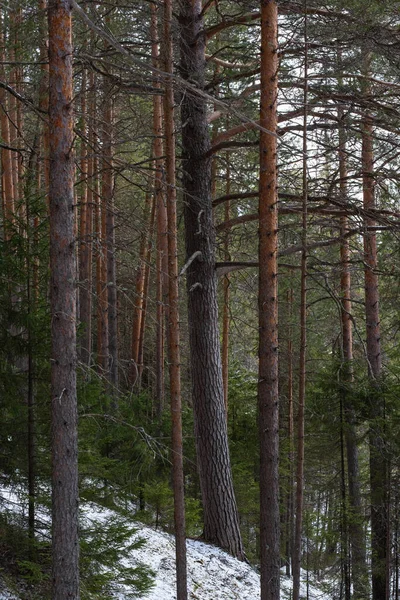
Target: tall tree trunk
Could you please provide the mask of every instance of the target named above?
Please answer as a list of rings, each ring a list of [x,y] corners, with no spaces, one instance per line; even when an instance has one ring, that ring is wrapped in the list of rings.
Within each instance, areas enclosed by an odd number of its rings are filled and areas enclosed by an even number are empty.
[[[341,295],[341,312],[343,364],[341,370],[343,413],[345,425],[344,429],[346,446],[348,485],[348,524],[351,549],[351,563],[354,600],[361,600],[368,597],[368,575],[367,571],[365,539],[363,528],[363,519],[360,488],[360,481],[355,410],[351,400],[350,387],[353,383],[353,344],[351,292],[350,251],[349,241],[345,237],[348,230],[348,217],[344,215],[340,219],[341,242],[340,249],[341,275],[340,281]],[[339,161],[340,191],[342,202],[347,202],[347,171],[346,136],[343,121],[343,110],[340,106],[338,111],[339,123]]]
[[[9,58],[13,65],[10,71],[9,78],[10,85],[15,89],[17,88],[18,76],[18,70],[16,62],[17,38],[18,9],[13,8],[10,12],[10,31],[9,29],[10,45]],[[17,148],[19,144],[18,119],[18,106],[16,97],[10,94],[8,108],[10,136],[10,144],[13,148]],[[19,185],[19,153],[14,151],[11,153],[12,165],[12,174],[15,212],[18,213],[19,207],[20,192]]]
[[[287,293],[288,307],[288,329],[287,352],[288,374],[287,392],[288,408],[288,428],[287,432],[288,440],[288,474],[287,481],[288,487],[286,497],[285,536],[285,552],[286,574],[289,578],[291,574],[292,547],[293,545],[293,509],[294,505],[293,498],[293,481],[294,471],[293,467],[294,453],[294,423],[293,400],[293,342],[292,337],[293,333],[292,328],[293,304],[293,289],[291,281],[290,288]]]
[[[222,369],[224,393],[224,402],[226,414],[228,416],[228,397],[229,375],[229,340],[230,318],[230,277],[227,273],[223,278],[223,310],[222,333]],[[227,153],[226,159],[227,163],[226,178],[226,195],[230,195],[231,179],[229,159],[229,153]],[[228,262],[230,258],[229,249],[229,228],[224,235],[224,260]],[[228,222],[230,218],[230,202],[228,199],[225,203],[224,212],[224,218],[225,222]]]
[[[304,104],[303,127],[303,192],[302,215],[302,242],[301,265],[300,330],[299,375],[299,388],[297,438],[296,498],[295,513],[295,531],[293,555],[293,600],[300,600],[300,579],[302,544],[302,534],[304,491],[304,441],[306,378],[307,329],[307,209],[308,191],[307,154],[308,146],[307,142],[308,94],[308,51],[307,18],[305,14],[304,29],[305,50],[304,65]]]
[[[366,341],[370,390],[369,406],[371,418],[369,433],[370,457],[371,519],[371,545],[372,595],[373,600],[387,600],[389,596],[389,588],[387,578],[388,555],[387,550],[387,459],[385,451],[384,414],[384,402],[381,389],[382,361],[381,350],[379,304],[379,294],[377,268],[377,251],[376,234],[372,228],[375,224],[374,219],[365,216],[364,223],[365,304],[366,318]],[[363,117],[362,134],[363,205],[366,211],[375,208],[374,180],[373,133],[372,117],[367,113]]]
[[[156,206],[157,222],[156,283],[156,395],[156,417],[160,419],[164,408],[165,386],[165,320],[166,308],[165,303],[167,284],[168,259],[167,216],[163,190],[163,172],[164,168],[163,153],[163,104],[162,95],[156,94],[153,97],[153,132],[154,138],[153,151],[155,171],[154,190]],[[152,63],[155,68],[160,68],[160,50],[159,46],[157,5],[152,1],[151,8]],[[162,88],[157,80],[154,85],[158,89]]]
[[[105,74],[103,85],[104,91],[102,153],[103,164],[102,213],[102,246],[104,255],[102,263],[102,310],[103,314],[102,333],[102,342],[105,374],[109,383],[109,392],[115,404],[118,387],[118,338],[117,305],[116,259],[115,252],[115,217],[114,194],[113,157],[113,108],[112,85],[110,79]]]
[[[280,539],[279,480],[278,466],[279,458],[279,408],[278,385],[278,295],[277,266],[278,250],[277,177],[277,137],[278,65],[278,21],[277,6],[275,0],[261,0],[261,91],[260,124],[263,129],[260,134],[259,231],[259,364],[258,399],[260,454],[260,546],[261,600],[278,600],[280,596]]]
[[[210,145],[207,118],[207,105],[205,99],[193,89],[186,89],[181,100],[183,181],[186,252],[190,263],[187,267],[188,312],[196,445],[204,514],[204,536],[206,540],[223,548],[238,558],[244,559],[237,508],[234,494],[230,462],[224,402],[218,321],[217,286],[215,267],[215,232],[212,213],[210,160],[207,156]],[[205,37],[203,33],[202,4],[200,0],[180,0],[179,5],[181,65],[181,73],[184,80],[200,90],[204,89],[205,63]]]
[[[145,261],[145,268],[143,286],[143,294],[142,313],[140,323],[138,351],[138,358],[137,362],[138,366],[138,371],[139,389],[141,389],[143,371],[144,369],[144,352],[145,330],[147,311],[150,277],[150,270],[151,258],[153,247],[153,242],[155,222],[156,205],[154,196],[152,196],[152,203],[149,228],[149,235]]]
[[[108,82],[105,75],[103,83],[103,95],[102,134],[102,173],[100,207],[100,227],[101,243],[99,271],[100,279],[99,287],[100,295],[98,298],[98,322],[100,326],[98,329],[98,362],[104,376],[108,379],[109,373],[109,332],[107,274],[107,261],[108,257],[107,236],[107,212],[112,200],[113,190],[113,178],[111,164],[111,155],[112,133],[111,129],[112,111],[110,91]]]
[[[166,202],[168,222],[168,280],[169,284],[168,303],[169,307],[168,314],[169,320],[168,333],[170,388],[170,402],[172,421],[172,451],[175,531],[176,549],[177,600],[188,600],[187,580],[186,533],[185,514],[182,424],[180,353],[179,292],[177,218],[176,186],[175,175],[176,166],[174,124],[174,101],[173,84],[171,79],[166,79],[164,105],[165,127]],[[172,0],[167,0],[164,5],[164,44],[165,72],[173,75],[173,53],[171,25],[172,21]]]
[[[116,260],[115,235],[115,216],[114,193],[114,184],[113,184],[111,197],[107,206],[106,230],[107,242],[107,287],[108,293],[107,297],[108,303],[108,351],[109,367],[108,365],[109,380],[111,385],[110,392],[115,401],[118,391],[119,378],[118,375],[118,321],[117,306],[118,302],[117,291]],[[110,163],[109,168],[112,169],[112,152],[109,158]],[[112,111],[111,116],[110,128],[112,132]]]
[[[2,194],[2,202],[3,220],[4,238],[6,242],[10,238],[14,217],[14,211],[15,207],[14,194],[13,166],[12,151],[6,148],[1,148]],[[0,91],[0,117],[1,137],[5,146],[10,146],[10,132],[9,119],[7,109],[7,95],[3,87]],[[0,77],[4,82],[6,79],[4,64],[6,61],[5,48],[5,44],[3,32],[3,23],[0,19]]]
[[[150,193],[146,193],[144,210],[143,215],[143,227],[140,241],[139,258],[139,262],[136,273],[135,290],[134,306],[132,328],[131,351],[131,356],[132,364],[130,372],[130,380],[131,384],[137,384],[139,367],[138,368],[140,336],[141,324],[143,313],[145,275],[146,271],[148,250],[150,239],[151,218],[154,217],[154,196]]]
[[[92,193],[91,190],[91,179],[92,173],[89,174],[89,168],[92,172],[92,150],[89,157],[89,153],[91,133],[92,128],[88,129],[87,124],[88,119],[87,112],[87,72],[84,68],[82,75],[81,100],[81,130],[83,135],[81,143],[81,158],[80,162],[81,174],[80,217],[80,237],[79,260],[79,278],[80,282],[79,293],[79,306],[80,322],[83,326],[80,342],[80,359],[85,366],[90,365],[91,349],[91,266],[89,262],[91,258],[90,248],[91,244]],[[86,143],[85,138],[88,138],[89,143]]]
[[[48,52],[47,45],[48,40],[47,21],[46,15],[47,13],[47,0],[39,0],[39,7],[40,11],[39,22],[40,46],[40,52],[41,70],[39,92],[39,108],[43,111],[48,111],[49,100],[48,89],[49,67],[47,61]],[[48,124],[45,120],[42,124],[41,140],[39,145],[40,151],[40,157],[42,162],[43,180],[44,188],[46,192],[47,206],[49,208],[47,195],[49,186],[49,128]]]
[[[48,13],[49,23],[49,45],[50,177],[50,210],[51,330],[52,347],[51,356],[52,435],[52,596],[53,600],[79,599],[78,497],[76,359],[76,281],[74,223],[73,215],[74,195],[73,119],[72,104],[73,93],[72,74],[72,29],[70,4],[64,0],[50,0]]]

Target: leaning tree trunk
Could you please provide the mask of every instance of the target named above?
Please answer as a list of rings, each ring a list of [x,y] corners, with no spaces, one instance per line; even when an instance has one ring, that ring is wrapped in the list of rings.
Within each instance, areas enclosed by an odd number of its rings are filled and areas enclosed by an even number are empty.
[[[50,203],[51,332],[52,345],[51,358],[52,436],[52,563],[53,600],[79,599],[79,587],[78,500],[77,404],[76,383],[76,280],[74,225],[74,186],[73,127],[72,100],[73,96],[72,74],[72,29],[70,4],[64,0],[52,0],[49,4],[49,51],[50,183],[49,193]]]
[[[215,232],[212,215],[211,186],[211,166],[208,154],[210,146],[207,118],[207,104],[200,91],[204,88],[205,60],[205,37],[203,33],[202,7],[200,0],[180,0],[181,72],[183,79],[190,84],[181,98],[183,180],[186,251],[188,259],[187,268],[188,311],[193,398],[197,455],[204,513],[204,536],[206,540],[223,548],[240,559],[244,559],[237,508],[234,494],[227,437],[218,324],[217,285],[215,266]]]

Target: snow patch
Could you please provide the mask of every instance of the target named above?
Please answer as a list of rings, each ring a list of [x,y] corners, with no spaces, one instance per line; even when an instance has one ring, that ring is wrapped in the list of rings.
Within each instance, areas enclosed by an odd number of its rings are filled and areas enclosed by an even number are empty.
[[[260,600],[260,575],[249,565],[237,560],[218,548],[196,540],[187,540],[187,561],[189,596],[190,600]],[[174,537],[164,532],[155,530],[140,523],[132,521],[133,534],[131,540],[143,539],[147,542],[141,547],[131,552],[128,558],[123,559],[124,565],[134,567],[142,563],[151,568],[155,574],[154,586],[150,592],[140,597],[144,600],[176,600],[175,553]],[[81,503],[81,517],[85,525],[104,523],[117,516],[116,512],[92,503]],[[24,512],[20,495],[4,487],[0,491],[0,506],[6,504],[8,509],[19,513]],[[310,582],[308,592],[308,600],[332,600],[328,596]],[[281,581],[281,599],[286,600],[291,599],[292,581],[282,576]],[[0,580],[0,600],[19,600],[17,596],[11,593]],[[126,600],[128,593],[133,591],[121,584],[115,594],[116,600]],[[307,599],[306,573],[302,572],[301,596]],[[47,511],[43,511],[40,516],[49,523],[50,516]]]

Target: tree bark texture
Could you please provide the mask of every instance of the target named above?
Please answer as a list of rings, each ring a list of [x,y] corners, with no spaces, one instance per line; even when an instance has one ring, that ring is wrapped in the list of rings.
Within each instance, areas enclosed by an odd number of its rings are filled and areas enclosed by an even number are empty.
[[[51,0],[49,4],[49,95],[50,139],[50,245],[51,291],[51,340],[52,454],[52,600],[79,599],[79,587],[78,500],[77,427],[76,363],[76,274],[74,224],[74,181],[72,88],[72,29],[70,4],[65,0]]]
[[[160,420],[164,408],[165,396],[165,334],[166,300],[168,285],[167,277],[168,267],[167,214],[164,195],[163,176],[164,171],[163,146],[163,98],[161,94],[154,94],[153,99],[153,133],[154,137],[153,150],[155,172],[154,185],[154,191],[156,207],[157,223],[156,279],[156,363],[155,367],[156,375],[155,397],[156,401],[156,416]],[[160,50],[158,30],[158,8],[153,1],[151,7],[152,64],[155,69],[160,68]],[[156,79],[154,87],[161,91],[161,84]]]
[[[187,270],[188,316],[196,445],[204,514],[204,536],[206,540],[219,546],[240,559],[244,559],[237,508],[234,494],[229,453],[223,391],[222,373],[218,325],[217,282],[215,267],[215,231],[213,221],[211,191],[211,164],[207,155],[210,145],[207,118],[207,108],[205,100],[193,91],[186,90],[181,99],[183,184],[186,251],[188,259],[197,254]],[[182,78],[200,89],[204,88],[205,56],[205,40],[200,0],[180,0],[179,5],[181,65]]]
[[[12,155],[12,151],[6,148],[1,148],[1,155],[2,189],[2,202],[3,220],[4,238],[6,242],[10,238],[14,217],[15,204],[14,199],[13,162]],[[10,146],[10,129],[8,112],[7,107],[7,95],[5,89],[0,89],[0,117],[1,137],[3,142],[6,146]],[[6,79],[4,64],[6,62],[5,45],[2,20],[0,20],[0,77],[4,82]]]
[[[293,554],[293,600],[300,600],[300,578],[302,547],[304,492],[304,461],[305,449],[304,445],[305,423],[306,377],[307,342],[307,278],[308,274],[307,255],[308,200],[308,194],[307,153],[308,149],[307,136],[308,102],[308,28],[307,18],[305,14],[304,24],[305,59],[304,64],[304,102],[303,125],[303,179],[302,186],[303,190],[302,207],[302,230],[301,237],[302,241],[301,264],[300,305],[300,337],[299,360],[299,384],[297,438],[296,492],[295,517],[295,530]]]
[[[381,385],[382,364],[380,336],[379,295],[377,268],[377,252],[376,233],[370,229],[376,223],[369,217],[365,217],[364,247],[365,281],[366,341],[371,394],[369,399],[371,420],[369,433],[370,455],[371,517],[371,545],[372,595],[373,600],[387,600],[389,592],[387,573],[388,559],[387,547],[388,543],[387,534],[388,529],[387,514],[387,458],[385,453],[384,410],[384,401],[381,395]],[[374,180],[373,171],[374,166],[373,147],[373,130],[371,117],[367,114],[363,118],[362,139],[363,199],[363,208],[367,210],[375,208]]]
[[[344,429],[346,449],[348,488],[348,518],[349,540],[351,548],[351,565],[354,600],[361,600],[368,597],[368,577],[366,559],[366,550],[361,499],[356,422],[356,413],[349,392],[354,379],[353,374],[353,340],[350,261],[351,257],[349,241],[345,238],[348,231],[348,217],[344,214],[340,219],[340,228],[342,240],[340,248],[341,275],[340,279],[341,297],[342,353],[343,363],[341,369],[343,413],[345,425]],[[343,203],[347,198],[347,170],[346,137],[344,126],[340,123],[339,130],[339,160],[340,192]],[[343,123],[343,110],[339,107],[338,114],[339,122]]]
[[[277,600],[280,596],[280,526],[278,465],[279,461],[279,410],[278,387],[278,285],[277,276],[278,240],[277,187],[277,138],[264,130],[275,133],[277,128],[278,64],[277,48],[278,44],[278,21],[277,6],[275,0],[261,0],[261,90],[260,123],[264,129],[260,132],[259,232],[259,369],[258,392],[259,435],[260,447],[260,550],[261,600]]]
[[[81,118],[82,122],[81,129],[83,134],[83,138],[81,142],[81,158],[80,162],[81,178],[80,211],[80,237],[79,260],[79,310],[80,322],[83,326],[83,330],[80,341],[80,359],[82,363],[89,366],[91,357],[91,300],[92,296],[91,283],[92,205],[92,189],[91,189],[93,170],[93,163],[92,150],[89,158],[88,153],[92,136],[91,133],[92,128],[87,127],[88,120],[86,91],[87,83],[87,72],[85,68],[82,73],[81,104]],[[89,137],[89,144],[86,143],[84,137]]]
[[[169,325],[167,329],[169,352],[170,403],[172,422],[172,453],[176,555],[177,600],[188,600],[187,583],[186,523],[185,516],[183,448],[182,428],[181,370],[180,365],[180,341],[179,296],[178,250],[177,225],[177,206],[175,172],[176,166],[174,124],[174,101],[173,84],[171,79],[167,79],[165,85],[164,108],[165,156],[166,178],[166,204],[168,223],[168,311]],[[164,5],[164,47],[165,69],[166,73],[173,74],[173,53],[171,25],[172,21],[172,0],[167,0]]]
[[[223,308],[222,331],[222,366],[224,393],[224,402],[226,414],[228,417],[228,403],[229,381],[229,344],[230,322],[230,275],[226,274],[223,278]],[[229,250],[229,242],[230,234],[229,230],[224,233],[224,260],[229,261],[230,257]],[[226,194],[230,195],[231,179],[229,159],[229,155],[227,152],[226,161],[227,159],[226,184]],[[229,200],[225,203],[224,212],[224,217],[225,221],[229,221],[230,217],[230,204]]]
[[[100,278],[98,302],[98,322],[100,326],[98,329],[98,362],[104,376],[108,379],[109,373],[109,332],[107,274],[107,261],[108,257],[107,234],[107,215],[108,207],[111,202],[113,191],[113,179],[111,165],[111,145],[112,141],[111,120],[112,109],[109,86],[106,77],[104,77],[103,86],[102,139],[102,174],[100,208],[100,231],[101,241],[99,250],[100,254],[99,274]]]

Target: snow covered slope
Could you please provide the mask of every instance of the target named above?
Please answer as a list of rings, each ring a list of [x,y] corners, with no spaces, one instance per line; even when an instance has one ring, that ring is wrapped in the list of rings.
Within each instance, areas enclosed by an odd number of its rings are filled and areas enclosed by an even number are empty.
[[[259,600],[260,596],[259,587],[260,583],[258,573],[250,566],[239,561],[217,548],[199,541],[187,540],[188,556],[189,599],[194,600]],[[137,522],[132,522],[132,529],[137,529],[132,537],[145,539],[146,543],[139,549],[132,551],[128,558],[123,558],[124,564],[131,566],[143,563],[151,568],[155,574],[154,588],[146,595],[140,597],[144,600],[175,600],[175,557],[174,540],[172,536],[164,532],[154,530]],[[115,512],[92,503],[81,505],[82,519],[85,525],[106,523],[115,516]],[[21,499],[9,490],[2,488],[0,492],[3,502],[21,508]],[[309,585],[309,600],[331,600],[331,598],[312,585]],[[288,600],[291,596],[291,581],[282,576],[282,600]],[[0,580],[0,600],[19,600],[19,598],[7,590]],[[119,584],[115,596],[116,600],[125,600],[130,589]],[[301,595],[306,599],[306,588],[304,583]],[[41,519],[49,519],[49,515],[42,514]]]

